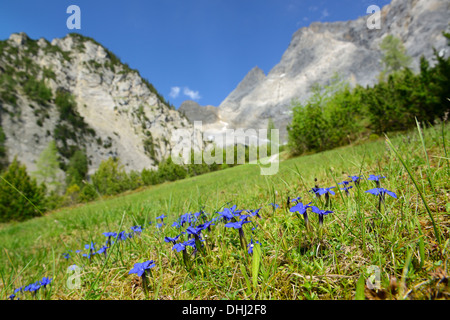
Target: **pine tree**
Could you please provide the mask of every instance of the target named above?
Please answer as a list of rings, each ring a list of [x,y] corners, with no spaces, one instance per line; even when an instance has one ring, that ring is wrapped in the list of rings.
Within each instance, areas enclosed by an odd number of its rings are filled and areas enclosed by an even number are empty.
[[[36,180],[31,178],[27,173],[25,165],[21,165],[17,159],[15,158],[1,177],[0,182],[0,222],[5,222],[13,220],[22,221],[36,216],[40,216],[44,210],[45,194],[45,185],[38,186]]]
[[[406,54],[406,50],[403,44],[400,39],[391,35],[387,35],[380,44],[380,48],[383,52],[383,56],[382,61],[384,65],[383,75],[386,76],[390,73],[409,67],[411,63],[411,57]]]
[[[39,181],[49,186],[50,191],[59,191],[61,184],[58,180],[59,164],[58,153],[55,141],[51,141],[41,154],[36,163],[37,170],[31,174]]]

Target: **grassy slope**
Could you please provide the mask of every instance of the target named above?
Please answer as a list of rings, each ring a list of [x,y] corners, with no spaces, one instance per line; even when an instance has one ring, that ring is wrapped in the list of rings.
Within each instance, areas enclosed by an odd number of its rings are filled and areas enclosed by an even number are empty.
[[[55,278],[46,296],[55,299],[139,299],[146,298],[135,275],[127,275],[134,263],[152,259],[156,260],[156,268],[152,269],[150,298],[169,299],[239,299],[248,298],[271,299],[354,299],[357,279],[361,276],[368,277],[367,269],[374,264],[381,269],[382,294],[399,299],[408,293],[409,298],[448,297],[448,288],[437,289],[437,282],[430,273],[441,267],[445,272],[448,258],[448,214],[449,172],[443,142],[449,144],[438,127],[425,130],[425,141],[431,164],[430,170],[417,131],[396,137],[393,141],[423,190],[441,236],[439,244],[430,219],[414,185],[401,163],[383,140],[287,160],[281,163],[279,173],[273,176],[261,176],[257,166],[247,165],[149,188],[143,191],[56,212],[22,223],[0,226],[0,269],[2,278],[0,295],[3,300],[17,288],[47,276]],[[262,243],[262,259],[256,285],[247,285],[247,279],[252,282],[251,257],[240,248],[237,230],[226,228],[221,223],[213,227],[207,238],[212,251],[206,256],[198,254],[189,272],[180,261],[181,254],[171,250],[171,245],[163,241],[164,237],[179,234],[171,225],[182,213],[199,211],[201,207],[210,214],[235,204],[240,210],[261,208],[262,219],[251,218],[259,225],[252,237]],[[382,186],[396,193],[399,199],[387,198],[385,211],[380,214],[376,211],[377,197],[362,192],[375,187],[372,181],[363,181],[360,192],[354,187],[349,198],[337,191],[332,200],[334,213],[325,217],[324,227],[319,232],[316,214],[309,213],[313,231],[307,233],[303,219],[288,211],[286,204],[287,197],[303,197],[302,203],[317,201],[308,190],[315,185],[315,177],[321,187],[329,187],[358,173],[383,175]],[[78,254],[71,253],[71,260],[62,259],[62,254],[71,250],[83,249],[85,244],[96,241],[98,250],[105,240],[102,232],[127,230],[136,224],[146,227],[141,236],[113,245],[106,260],[97,255],[90,263]],[[81,288],[70,290],[66,284],[71,275],[66,268],[74,263],[82,267]],[[167,214],[163,228],[155,229],[155,217]],[[252,228],[248,223],[244,228],[249,242]],[[280,204],[279,210],[271,210],[270,202]],[[424,241],[424,251],[418,250],[421,237]],[[366,289],[366,297],[376,295]],[[23,298],[32,298],[28,292]],[[36,297],[44,298],[42,292]]]

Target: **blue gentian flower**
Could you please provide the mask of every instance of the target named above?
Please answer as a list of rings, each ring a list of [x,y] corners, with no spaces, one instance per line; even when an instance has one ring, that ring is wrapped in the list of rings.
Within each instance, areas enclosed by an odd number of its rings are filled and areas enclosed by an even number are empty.
[[[317,191],[317,192],[319,195],[323,195],[326,194],[324,195],[330,194],[335,195],[334,191],[330,189],[337,188],[333,186],[334,187],[324,188],[319,188]]]
[[[179,224],[180,223],[176,221],[172,223],[174,224],[171,225],[171,227],[181,228],[181,226],[183,225]]]
[[[166,236],[164,239],[165,242],[170,243],[170,242],[174,244],[175,244],[177,240],[178,240],[181,235],[177,235],[177,236],[173,238],[169,237]]]
[[[329,211],[323,210],[320,209],[315,206],[311,206],[311,208],[313,212],[318,214],[319,216],[319,224],[322,225],[323,223],[323,219],[324,215],[328,215],[329,213],[333,213],[333,211]]]
[[[361,177],[359,176],[349,176],[355,184],[358,184],[361,179]]]
[[[349,191],[352,187],[353,189],[353,186],[345,186],[344,188],[340,188],[340,190],[342,190],[346,192],[346,195],[349,195]]]
[[[70,260],[70,254],[68,253],[63,253],[63,257],[68,260],[69,258]]]
[[[270,203],[269,206],[270,204],[273,208],[275,210],[279,208],[279,205],[274,203]]]
[[[109,247],[105,245],[106,246],[102,246],[96,253],[97,254],[104,254],[106,258],[107,254],[107,250]]]
[[[307,213],[307,209],[311,207],[311,205],[310,207],[311,201],[309,204],[305,205],[303,203],[299,202],[296,205],[291,208],[290,207],[290,212],[298,212],[299,214],[303,215],[305,222],[306,226],[309,227],[308,217]]]
[[[172,248],[172,250],[176,250],[178,252],[185,250],[186,246],[185,247],[184,243],[175,243]]]
[[[385,176],[375,175],[369,175],[368,180],[375,181],[377,189],[378,188],[380,187],[380,179],[382,179],[386,178]]]
[[[261,209],[262,208],[259,208],[255,210],[250,210],[248,211],[251,217],[252,216],[256,216],[261,219],[261,215],[260,217],[259,212]]]
[[[128,237],[128,235],[124,232],[126,231],[121,231],[117,236],[117,240],[120,241],[125,241]]]
[[[136,274],[140,277],[141,277],[145,274],[146,270],[148,270],[156,266],[153,260],[152,260],[141,263],[137,263],[133,265],[135,266],[129,271],[129,274]]]
[[[160,219],[163,224],[164,220],[163,222],[164,218],[168,217],[167,216],[163,214],[164,215],[162,215],[158,217],[156,217],[156,220],[159,220]]]
[[[52,278],[45,277],[44,276],[40,282],[40,286],[41,284],[44,288],[52,282]]]
[[[262,244],[258,241],[257,240],[254,244],[253,241],[253,239],[251,239],[251,241],[248,245],[248,253],[251,254],[253,253],[253,248],[255,243],[259,244],[260,245]]]
[[[302,198],[300,195],[299,197],[291,199],[290,202],[291,203],[296,203],[297,204]]]
[[[10,300],[15,300],[13,299],[17,296],[15,294],[11,294],[8,298]]]
[[[239,216],[239,214],[243,211],[241,210],[236,210],[236,205],[232,206],[234,207],[228,208],[223,208],[225,209],[221,212],[217,212],[224,218],[229,221],[235,217]]]
[[[384,196],[384,194],[388,194],[390,196],[394,198],[397,198],[397,195],[393,192],[383,188],[376,188],[372,189],[365,192],[368,193],[379,196]]]
[[[85,249],[92,250],[90,251],[95,250],[95,243],[91,242],[91,244],[87,244],[85,245]]]
[[[236,222],[232,222],[225,224],[225,227],[238,229],[240,238],[241,246],[244,250],[247,248],[247,244],[245,239],[245,235],[242,227],[243,227],[244,224],[249,223],[251,222],[249,221],[244,221],[243,220]]]

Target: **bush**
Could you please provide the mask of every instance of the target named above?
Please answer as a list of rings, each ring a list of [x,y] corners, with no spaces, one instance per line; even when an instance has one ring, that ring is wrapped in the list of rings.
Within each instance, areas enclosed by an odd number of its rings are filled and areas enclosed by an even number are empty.
[[[92,177],[92,182],[94,187],[100,194],[105,195],[114,195],[130,189],[130,183],[129,178],[123,167],[117,159],[109,158],[108,160],[102,161],[98,169]]]

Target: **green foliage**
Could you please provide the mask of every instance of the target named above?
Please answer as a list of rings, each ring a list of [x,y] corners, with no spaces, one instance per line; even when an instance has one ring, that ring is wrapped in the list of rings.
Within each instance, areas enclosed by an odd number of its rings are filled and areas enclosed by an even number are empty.
[[[57,143],[58,151],[63,158],[70,159],[76,151],[83,147],[86,140],[86,136],[95,136],[95,131],[87,125],[83,118],[76,109],[76,103],[73,97],[69,92],[62,90],[58,90],[56,94],[55,103],[59,112],[59,120],[54,130],[54,137]],[[67,170],[66,166],[64,162],[61,162],[62,169]],[[69,140],[76,144],[68,144]]]
[[[2,127],[0,125],[0,171],[4,171],[3,170],[7,164],[7,157],[5,144],[6,136],[4,132]]]
[[[87,176],[88,170],[88,160],[85,152],[77,149],[69,160],[67,167],[66,174],[66,182],[67,186],[77,185],[80,188],[83,184],[83,180],[85,180]]]
[[[123,167],[117,159],[109,158],[108,160],[102,161],[98,169],[92,177],[92,183],[94,187],[100,194],[105,195],[114,195],[125,191],[130,189],[130,183],[129,178]]]
[[[380,44],[380,48],[383,52],[383,56],[382,60],[384,67],[384,73],[387,74],[409,67],[411,63],[411,57],[406,55],[406,50],[403,44],[400,39],[391,35],[387,35]]]
[[[174,181],[179,179],[183,179],[187,176],[187,172],[185,168],[182,166],[178,165],[173,162],[171,157],[170,157],[165,160],[159,164],[158,170],[158,174],[160,179],[160,181]]]
[[[36,216],[40,216],[44,209],[45,201],[45,185],[38,186],[35,179],[32,179],[27,173],[25,165],[21,165],[16,158],[15,158],[1,177],[0,186],[0,222],[17,221],[22,221]]]
[[[98,198],[98,194],[95,188],[92,184],[87,183],[87,184],[84,185],[80,192],[78,196],[79,201],[82,202],[87,202],[92,201]]]
[[[52,98],[52,93],[50,88],[48,88],[43,80],[36,80],[36,77],[30,76],[27,80],[23,86],[24,93],[32,100],[37,102],[39,104],[44,105],[48,103]]]
[[[37,171],[33,172],[33,176],[40,182],[48,186],[50,191],[57,191],[61,185],[58,180],[59,161],[57,151],[56,145],[55,141],[51,141],[48,145],[43,151],[40,155],[36,163]]]
[[[17,102],[17,98],[14,92],[15,92],[16,82],[14,78],[10,73],[6,72],[2,74],[0,74],[0,99],[4,102],[13,106],[15,106]]]

